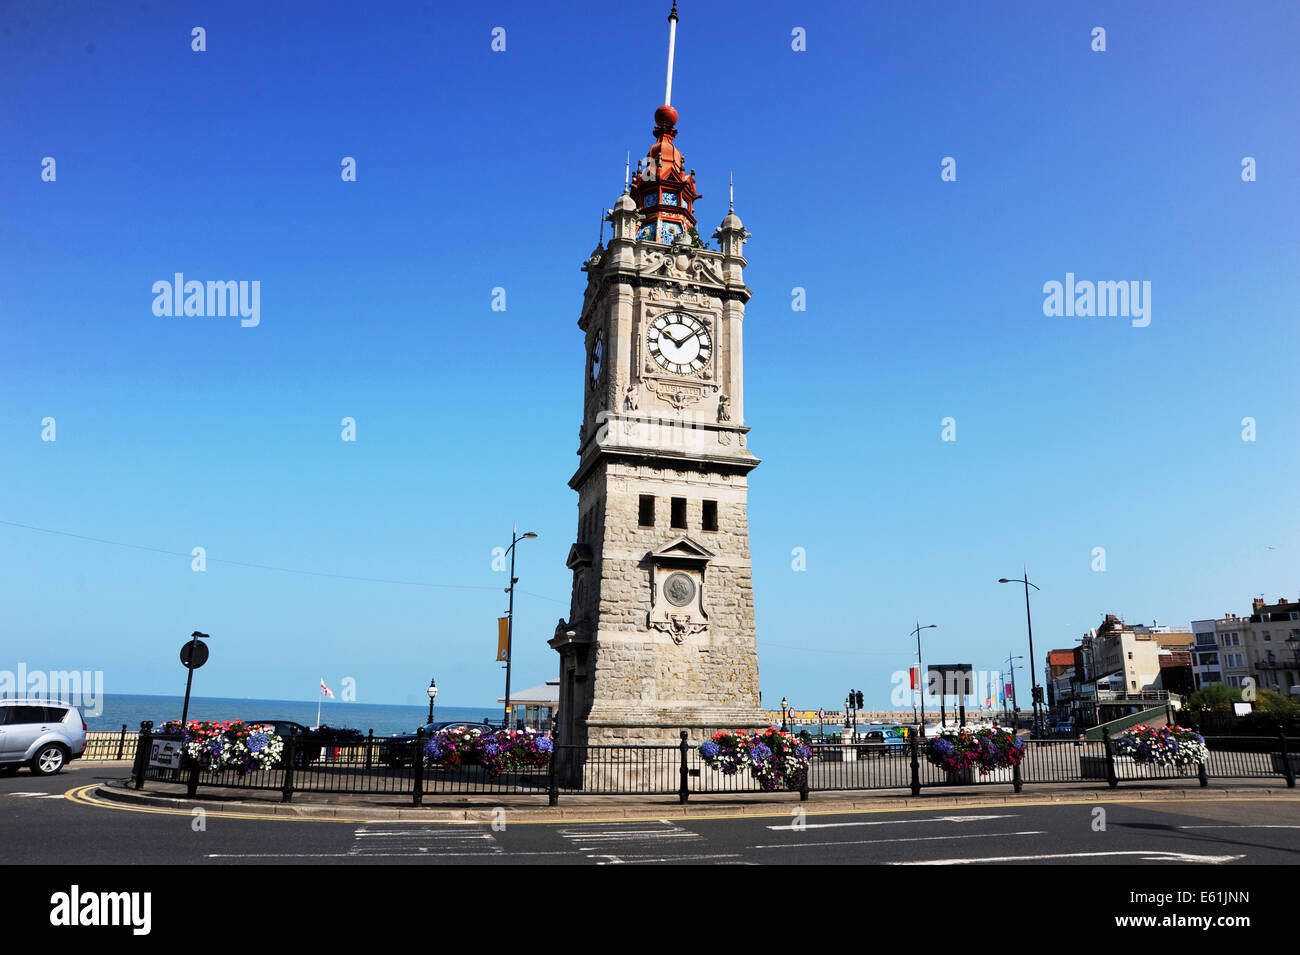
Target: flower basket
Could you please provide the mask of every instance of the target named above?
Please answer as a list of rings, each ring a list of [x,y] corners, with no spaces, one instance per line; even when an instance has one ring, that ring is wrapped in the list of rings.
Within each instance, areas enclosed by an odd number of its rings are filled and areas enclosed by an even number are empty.
[[[242,776],[254,770],[275,768],[283,754],[283,739],[274,733],[272,726],[260,724],[247,724],[240,721],[188,721],[183,730],[179,721],[171,721],[161,725],[159,732],[163,734],[178,734],[182,736],[182,769],[197,768],[204,772],[215,773],[233,769]]]
[[[993,777],[991,781],[1014,781],[1014,767],[1024,760],[1027,751],[1022,739],[1007,730],[987,728],[975,731],[965,730],[944,732],[926,742],[926,758],[932,764],[944,770],[950,783],[973,782],[976,770],[981,778]]]
[[[1159,767],[1176,767],[1183,771],[1189,771],[1208,758],[1208,750],[1202,736],[1193,730],[1179,726],[1153,727],[1142,723],[1125,731],[1113,740],[1118,773],[1118,761],[1122,758],[1129,758],[1137,765]]]
[[[496,777],[508,773],[546,767],[554,748],[553,741],[549,736],[532,731],[501,731],[485,734],[478,729],[460,726],[444,728],[427,741],[424,748],[426,765],[450,768],[469,765],[481,765],[489,776]]]
[[[507,773],[516,773],[531,769],[547,767],[554,748],[553,740],[547,735],[530,730],[514,731],[502,730],[494,734],[480,738],[479,761],[490,776],[495,777]]]
[[[739,730],[718,732],[700,746],[699,751],[704,763],[727,776],[733,776],[745,771],[749,771],[764,791],[793,791],[802,789],[806,782],[811,753],[810,748],[797,737],[772,727],[760,732]]]
[[[946,771],[946,784],[953,785],[967,785],[978,781],[988,783],[997,782],[1014,783],[1014,769],[1009,767],[994,769],[977,775],[976,770],[969,767],[960,771]]]
[[[446,727],[434,734],[423,746],[426,765],[448,768],[455,768],[465,764],[478,764],[482,730],[462,726]]]

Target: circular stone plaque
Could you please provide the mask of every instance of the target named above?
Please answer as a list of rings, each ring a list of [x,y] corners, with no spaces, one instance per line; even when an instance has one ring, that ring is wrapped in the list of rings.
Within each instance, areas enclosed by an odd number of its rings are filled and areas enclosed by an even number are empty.
[[[686,605],[695,597],[695,582],[685,574],[678,572],[668,576],[664,586],[664,593],[669,602],[678,607]]]

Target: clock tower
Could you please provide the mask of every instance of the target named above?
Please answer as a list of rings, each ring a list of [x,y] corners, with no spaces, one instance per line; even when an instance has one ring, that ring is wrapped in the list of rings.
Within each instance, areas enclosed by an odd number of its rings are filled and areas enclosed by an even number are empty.
[[[578,494],[578,531],[566,563],[573,575],[569,618],[559,620],[550,644],[560,655],[559,737],[565,745],[676,743],[685,729],[695,743],[716,730],[769,726],[760,704],[747,515],[748,475],[760,462],[749,450],[744,411],[742,328],[750,290],[744,283],[746,230],[732,209],[712,235],[717,248],[706,247],[695,230],[696,182],[676,144],[678,112],[670,105],[676,14],[675,3],[670,23],[669,64],[665,103],[655,111],[654,143],[607,216],[613,230],[608,245],[599,244],[582,267],[588,280],[578,324],[583,334],[582,416],[576,470],[568,483]]]

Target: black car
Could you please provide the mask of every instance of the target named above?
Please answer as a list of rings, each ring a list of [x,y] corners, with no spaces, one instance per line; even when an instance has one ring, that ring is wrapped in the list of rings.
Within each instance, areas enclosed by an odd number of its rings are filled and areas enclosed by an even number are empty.
[[[339,729],[323,726],[313,729],[293,721],[272,719],[270,720],[245,720],[246,724],[271,725],[275,734],[285,739],[286,751],[288,746],[287,738],[293,733],[295,752],[294,765],[299,768],[306,767],[319,758],[325,748],[359,744],[365,737],[357,729]]]
[[[378,759],[393,768],[411,763],[411,756],[416,733],[396,734],[379,745]],[[444,729],[462,727],[470,730],[477,729],[485,736],[498,732],[500,728],[483,722],[441,721],[426,724],[423,728],[425,739]]]

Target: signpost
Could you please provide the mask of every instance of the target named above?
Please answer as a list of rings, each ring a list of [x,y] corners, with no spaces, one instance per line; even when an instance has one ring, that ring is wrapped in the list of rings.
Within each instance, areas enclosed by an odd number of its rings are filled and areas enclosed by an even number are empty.
[[[945,701],[949,694],[956,696],[958,705],[958,726],[965,725],[966,720],[965,705],[965,697],[974,693],[973,665],[959,664],[939,664],[928,667],[931,683],[937,676],[941,683],[940,704],[941,726],[946,722]]]
[[[193,675],[193,671],[206,663],[209,655],[208,647],[199,641],[203,639],[209,639],[209,635],[194,630],[190,640],[181,647],[180,658],[183,665],[187,670],[187,683],[185,692],[181,725],[183,733],[187,722]]]
[[[182,748],[183,742],[174,740],[155,740],[152,744],[149,760],[149,766],[175,769],[179,769],[181,765]]]

